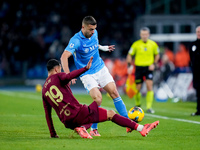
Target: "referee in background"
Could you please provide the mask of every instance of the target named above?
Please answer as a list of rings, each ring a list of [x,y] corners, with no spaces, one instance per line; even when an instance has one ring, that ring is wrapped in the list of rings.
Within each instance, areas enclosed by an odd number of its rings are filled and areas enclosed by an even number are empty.
[[[193,86],[196,90],[197,104],[197,110],[196,112],[191,114],[193,116],[195,116],[200,115],[200,26],[197,26],[196,28],[196,32],[197,40],[191,43],[189,50],[190,56],[190,63],[193,75]]]
[[[155,113],[155,112],[152,108],[153,98],[154,100],[153,83],[153,72],[160,57],[159,52],[159,48],[155,41],[149,40],[150,32],[149,28],[145,27],[144,27],[140,29],[140,35],[141,39],[138,40],[133,43],[129,51],[126,60],[127,58],[128,68],[128,74],[132,73],[133,66],[131,65],[132,61],[132,57],[135,56],[135,60],[134,63],[136,68],[135,74],[135,78],[136,88],[138,89],[138,93],[134,96],[136,106],[140,107],[141,103],[141,95],[140,91],[145,77],[145,82],[147,87],[146,102],[147,113]]]

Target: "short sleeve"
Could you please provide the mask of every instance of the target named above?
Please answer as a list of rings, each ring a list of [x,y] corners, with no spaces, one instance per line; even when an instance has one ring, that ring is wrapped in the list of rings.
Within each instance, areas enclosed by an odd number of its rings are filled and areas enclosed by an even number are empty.
[[[69,42],[66,48],[64,49],[72,53],[72,55],[75,51],[76,50],[80,47],[80,40],[76,38],[72,37]]]
[[[160,51],[158,46],[156,42],[154,42],[154,53],[155,55],[159,54]]]
[[[132,55],[131,56],[135,55],[136,47],[135,45],[137,44],[133,43],[130,48],[128,54]]]

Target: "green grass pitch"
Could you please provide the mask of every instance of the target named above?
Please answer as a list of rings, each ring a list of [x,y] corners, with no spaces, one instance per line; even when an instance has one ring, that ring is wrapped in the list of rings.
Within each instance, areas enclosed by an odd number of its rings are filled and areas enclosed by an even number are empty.
[[[189,115],[196,110],[196,103],[192,102],[183,102],[173,103],[170,101],[163,103],[154,101],[153,108],[155,109],[156,113],[152,115],[146,114],[141,124],[150,123],[159,120],[160,122],[159,126],[155,129],[151,131],[147,137],[142,137],[137,131],[127,134],[125,128],[118,126],[110,121],[109,122],[99,123],[98,127],[101,137],[95,137],[92,139],[83,139],[73,131],[65,128],[63,124],[58,119],[58,118],[53,110],[53,119],[55,128],[60,138],[58,139],[50,139],[48,129],[44,115],[44,111],[41,97],[41,93],[27,92],[0,91],[0,150],[14,149],[17,150],[40,150],[61,149],[76,150],[80,149],[89,150],[100,150],[104,149],[115,150],[141,149],[144,150],[148,149],[157,150],[161,149],[172,150],[172,149],[181,150],[185,149],[192,150],[196,150],[200,149],[200,117],[193,117]],[[114,105],[111,99],[105,95],[103,95],[102,107],[115,110]],[[92,101],[89,95],[76,95],[75,96],[81,103],[90,104]],[[126,95],[122,95],[125,105],[126,103],[127,110],[134,106],[134,99],[129,99]],[[142,107],[145,112],[145,98],[142,98]]]

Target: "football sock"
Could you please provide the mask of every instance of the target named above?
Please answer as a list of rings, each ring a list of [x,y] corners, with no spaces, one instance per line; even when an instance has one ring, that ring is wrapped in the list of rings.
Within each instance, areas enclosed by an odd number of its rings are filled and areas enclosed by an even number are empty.
[[[82,125],[82,128],[83,126],[86,130],[89,129],[92,125],[92,123],[89,124]]]
[[[141,104],[141,93],[139,92],[134,96],[135,100],[135,104],[136,106],[140,106]]]
[[[142,131],[142,130],[144,126],[139,124],[136,130],[138,131]]]
[[[153,101],[154,97],[154,92],[152,91],[148,91],[146,95],[146,105],[147,109],[150,109],[152,106]]]
[[[114,99],[113,100],[115,107],[121,116],[125,116],[124,117],[128,118],[128,116],[127,112],[126,107],[122,99],[120,98],[122,97],[118,97]]]
[[[97,129],[97,124],[99,123],[93,123],[91,127],[91,130]]]
[[[139,126],[140,125],[135,122],[129,119],[119,115],[120,114],[115,114],[112,119],[111,121],[123,127],[128,127],[132,129],[133,130],[137,130],[137,129]]]

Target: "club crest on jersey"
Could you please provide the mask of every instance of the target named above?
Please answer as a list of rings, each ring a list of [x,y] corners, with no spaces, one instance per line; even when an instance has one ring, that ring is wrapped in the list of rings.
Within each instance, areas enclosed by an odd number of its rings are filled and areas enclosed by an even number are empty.
[[[192,47],[192,51],[195,51],[196,49],[196,45],[193,45]]]
[[[70,48],[73,48],[74,46],[74,44],[72,42],[70,45]]]
[[[89,48],[87,48],[83,51],[86,53],[90,52],[89,51]]]

